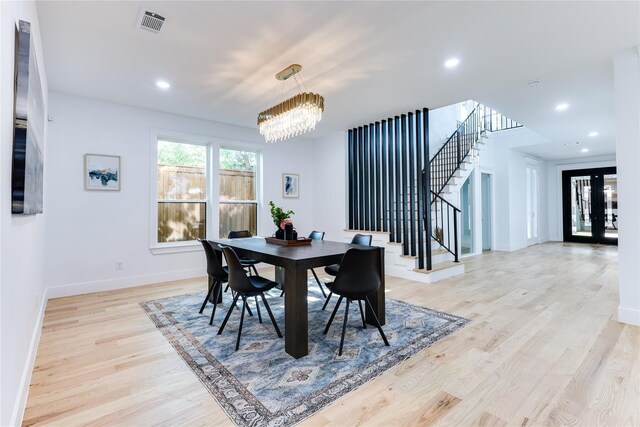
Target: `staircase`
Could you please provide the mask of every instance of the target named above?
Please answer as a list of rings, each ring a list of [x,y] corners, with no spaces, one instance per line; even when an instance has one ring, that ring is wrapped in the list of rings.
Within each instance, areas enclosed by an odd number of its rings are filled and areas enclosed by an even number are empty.
[[[428,109],[418,111],[349,130],[349,229],[345,230],[345,241],[349,241],[356,233],[373,234],[373,245],[385,247],[385,272],[390,275],[428,283],[464,273],[464,265],[459,262],[459,237],[457,197],[460,188],[477,164],[478,155],[490,132],[515,128],[523,126],[478,103],[475,108],[446,141],[434,156],[429,156],[428,123]]]

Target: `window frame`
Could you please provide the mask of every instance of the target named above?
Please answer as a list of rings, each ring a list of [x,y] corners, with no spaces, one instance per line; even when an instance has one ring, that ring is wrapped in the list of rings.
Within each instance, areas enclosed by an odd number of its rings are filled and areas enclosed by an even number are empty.
[[[216,176],[220,177],[220,150],[226,150],[241,151],[255,153],[256,157],[256,163],[254,179],[254,187],[255,200],[237,200],[221,201],[219,191],[219,181],[216,189],[217,193],[217,206],[218,220],[215,234],[218,235],[220,226],[220,218],[219,213],[221,204],[256,204],[256,234],[260,232],[260,204],[261,199],[259,190],[260,176],[261,153],[257,147],[246,147],[223,144],[217,148],[217,165]],[[222,238],[227,236],[219,236]]]
[[[207,188],[206,193],[206,239],[217,238],[220,224],[219,209],[219,174],[220,148],[255,152],[257,157],[256,162],[256,168],[255,185],[257,210],[256,215],[257,227],[257,234],[261,232],[261,207],[263,203],[262,175],[263,151],[258,145],[227,138],[223,139],[195,134],[158,129],[151,129],[149,157],[150,162],[149,203],[149,247],[152,254],[158,254],[188,252],[201,251],[201,244],[197,241],[157,242],[158,214],[158,206],[159,200],[169,201],[169,199],[158,199],[157,195],[158,165],[157,157],[159,140],[195,145],[201,145],[207,147],[207,159],[205,171]],[[194,202],[202,203],[201,199],[192,199],[188,200],[177,200],[177,202]]]

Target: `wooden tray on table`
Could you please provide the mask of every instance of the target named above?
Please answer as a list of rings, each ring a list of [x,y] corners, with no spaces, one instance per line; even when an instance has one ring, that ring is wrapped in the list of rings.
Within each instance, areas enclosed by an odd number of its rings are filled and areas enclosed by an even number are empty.
[[[299,238],[296,240],[286,240],[278,239],[274,237],[265,237],[266,242],[269,243],[278,245],[283,246],[296,246],[311,245],[312,239],[308,238]]]

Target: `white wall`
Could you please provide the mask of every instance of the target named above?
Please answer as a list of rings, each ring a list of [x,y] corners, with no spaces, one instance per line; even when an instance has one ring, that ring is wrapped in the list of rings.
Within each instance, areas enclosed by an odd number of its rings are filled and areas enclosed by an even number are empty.
[[[46,281],[51,296],[62,296],[197,276],[205,273],[204,256],[197,244],[191,252],[155,255],[150,252],[150,200],[150,172],[155,165],[149,155],[157,130],[174,135],[194,135],[201,140],[208,140],[226,145],[245,144],[263,151],[263,204],[259,210],[259,235],[271,235],[275,230],[266,203],[271,200],[287,209],[295,211],[294,224],[300,233],[307,234],[314,226],[314,163],[311,140],[299,139],[267,145],[257,130],[59,94],[50,94],[50,115],[46,179],[47,228],[43,239],[47,253],[45,265]],[[122,179],[120,192],[85,191],[83,180],[83,156],[87,153],[121,155]],[[281,177],[283,172],[300,174],[300,198],[282,200]],[[209,237],[217,237],[218,224],[209,223]],[[115,270],[115,260],[123,260],[123,270]]]
[[[618,203],[619,255],[619,283],[620,303],[618,311],[618,319],[623,322],[640,325],[640,224],[638,220],[640,216],[640,44],[634,48],[618,54],[614,58],[614,74],[617,168],[619,205]]]
[[[315,225],[316,229],[325,232],[325,240],[344,241],[344,229],[348,228],[347,219],[347,176],[346,151],[347,141],[345,132],[336,132],[313,142],[313,156],[315,165],[314,174],[314,180],[317,190],[313,202]]]
[[[43,215],[24,216],[11,214],[11,163],[13,132],[13,113],[14,33],[17,20],[24,20],[31,23],[31,36],[35,42],[37,59],[43,87],[45,106],[47,102],[47,85],[37,13],[34,2],[12,2],[2,1],[0,5],[0,189],[0,234],[2,238],[0,246],[0,335],[1,339],[0,374],[1,387],[0,426],[20,424],[25,403],[40,332],[41,318],[44,307],[44,249],[42,243],[45,230],[44,225],[50,207],[45,202]],[[48,148],[45,123],[45,136],[44,149],[46,154]],[[49,187],[45,179],[45,194]]]

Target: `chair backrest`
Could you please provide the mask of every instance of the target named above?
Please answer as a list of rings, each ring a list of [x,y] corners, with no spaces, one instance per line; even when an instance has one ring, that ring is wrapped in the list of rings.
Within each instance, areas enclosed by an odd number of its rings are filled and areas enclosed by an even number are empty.
[[[351,248],[345,254],[340,264],[340,267],[331,290],[340,295],[359,295],[361,296],[370,294],[378,290],[381,282],[381,265],[380,248],[374,247],[368,248]]]
[[[315,240],[323,240],[324,238],[325,232],[317,231],[313,230],[309,235],[309,238]]]
[[[218,246],[214,243],[207,240],[202,239],[198,239],[203,246],[206,255],[207,263],[207,271],[208,275],[213,277],[220,278],[227,277],[227,273],[222,266],[222,254]],[[215,248],[218,247],[218,250]]]
[[[228,273],[228,283],[230,288],[235,291],[241,293],[252,292],[256,290],[247,277],[245,269],[243,268],[237,255],[233,249],[229,247],[223,247],[222,249],[227,263]]]
[[[228,237],[229,239],[240,238],[245,238],[252,237],[252,235],[250,231],[246,230],[233,230],[229,232]]]
[[[371,246],[372,236],[373,235],[357,234],[352,238],[352,239],[351,243],[366,246]]]

